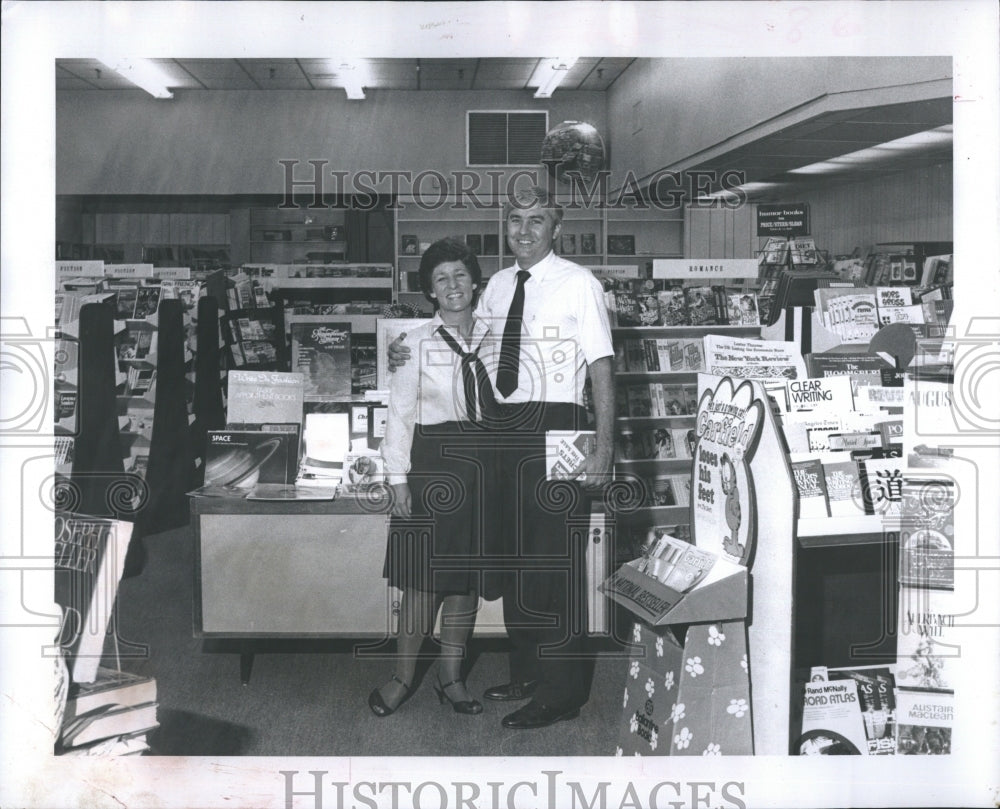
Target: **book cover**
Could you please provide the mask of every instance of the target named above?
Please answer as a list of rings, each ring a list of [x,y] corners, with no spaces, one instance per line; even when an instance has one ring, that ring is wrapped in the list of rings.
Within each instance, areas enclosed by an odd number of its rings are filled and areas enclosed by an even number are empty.
[[[683,341],[683,346],[685,370],[692,371],[701,371],[705,370],[705,356],[703,340],[700,338],[688,338]]]
[[[297,434],[290,432],[273,432],[224,430],[220,431],[208,431],[205,458],[205,485],[216,487],[236,487],[247,491],[258,483],[276,483],[287,484],[293,482],[297,469]]]
[[[638,301],[635,287],[630,280],[616,280],[613,291],[614,299],[614,312],[616,325],[622,327],[641,326]]]
[[[64,718],[67,723],[80,716],[109,705],[124,707],[133,707],[157,701],[157,687],[155,678],[99,666],[95,680],[90,683],[79,683],[71,686],[66,704]]]
[[[494,256],[499,254],[499,238],[497,234],[493,233],[485,233],[482,242],[483,255],[488,256]]]
[[[155,315],[157,312],[161,294],[161,290],[159,286],[138,287],[133,316],[136,319],[144,319]]]
[[[655,343],[661,371],[665,372],[670,371],[680,371],[685,369],[685,360],[684,341],[675,339],[656,339]]]
[[[731,292],[725,292],[726,310],[729,325],[760,325],[760,315],[757,294],[753,292]]]
[[[670,428],[671,437],[674,447],[675,457],[679,459],[689,459],[693,457],[694,447],[697,440],[696,431],[692,428],[678,427]]]
[[[660,315],[660,324],[666,326],[690,325],[683,288],[679,286],[671,286],[657,292],[657,296]]]
[[[560,480],[572,478],[584,460],[596,451],[596,433],[592,431],[567,431],[547,430],[545,437],[546,465],[546,480]]]
[[[822,464],[819,460],[806,460],[791,463],[793,477],[797,487],[800,519],[824,518],[830,516],[827,497],[826,484]]]
[[[954,723],[954,693],[945,691],[928,691],[899,688],[897,696],[897,755],[949,755],[952,751],[951,742]]]
[[[903,460],[898,457],[873,457],[860,460],[862,488],[866,514],[898,518],[902,513]]]
[[[676,501],[676,505],[688,507],[691,502],[691,488],[692,480],[690,474],[675,474],[671,476],[671,483]]]
[[[802,734],[793,746],[793,752],[802,755],[868,755],[868,747],[857,689],[853,682],[837,681],[821,681],[804,683],[804,699],[802,723]]]
[[[849,288],[817,288],[814,294],[817,310],[824,326],[839,337],[843,343],[868,343],[879,329],[875,294],[873,289]]]
[[[560,254],[567,255],[575,255],[577,251],[577,247],[576,234],[570,233],[563,233],[560,238],[561,246]]]
[[[303,457],[299,477],[294,481],[297,485],[320,486],[336,486],[340,483],[343,473],[343,461],[350,447],[349,413],[332,413],[310,412],[305,415],[303,434]]]
[[[902,518],[899,551],[899,582],[904,586],[948,590],[954,589],[954,511],[957,500],[956,486],[953,480],[943,477],[936,479],[904,479],[902,493]]]
[[[307,321],[294,323],[291,327],[292,357],[292,371],[302,374],[304,381],[304,395],[306,400],[319,400],[337,397],[349,397],[351,393],[351,323],[311,323]]]
[[[899,602],[897,639],[896,685],[901,688],[953,691],[955,686],[955,673],[962,661],[962,648],[955,631],[955,610],[953,593],[948,591],[900,586],[899,591]]]
[[[830,681],[852,681],[856,685],[868,749],[869,755],[894,755],[896,751],[896,703],[894,677],[890,666],[858,666],[856,667],[830,668],[826,672]]]
[[[847,459],[840,461],[822,462],[827,494],[830,517],[853,517],[864,513],[861,489],[860,473],[857,462],[851,459]]]
[[[342,493],[356,493],[363,492],[374,486],[384,482],[384,462],[380,454],[375,450],[369,450],[368,448],[349,452],[345,455],[342,488]]]
[[[636,284],[635,293],[639,325],[644,326],[657,326],[660,322],[659,305],[655,281],[649,280],[643,280]]]
[[[716,288],[708,285],[686,287],[684,293],[687,312],[690,325],[697,326],[715,325],[726,322],[720,315],[720,307]]]
[[[138,287],[124,287],[116,290],[115,295],[115,319],[119,320],[132,319],[134,315],[136,303],[138,296]]]
[[[466,234],[465,239],[466,244],[471,251],[477,256],[482,254],[482,238],[481,234]]]
[[[626,389],[628,413],[629,417],[648,417],[652,415],[652,401],[648,384],[634,384],[628,386]]]
[[[593,255],[597,253],[596,244],[596,234],[592,233],[582,233],[580,239],[580,253],[586,255]]]
[[[769,237],[760,252],[760,264],[785,264],[787,260],[788,248],[788,239],[781,237]]]
[[[795,266],[814,266],[821,263],[820,256],[813,238],[805,237],[799,237],[789,240],[788,247],[792,265]]]
[[[304,396],[304,379],[301,373],[263,371],[231,370],[227,376],[227,420],[229,424],[239,424],[254,425],[266,423],[301,423],[303,418]]]
[[[55,600],[63,610],[62,625],[56,642],[69,657],[69,665],[73,681],[79,683],[93,682],[97,676],[106,634],[113,612],[118,588],[132,531],[132,523],[57,512],[55,516],[54,585]]]

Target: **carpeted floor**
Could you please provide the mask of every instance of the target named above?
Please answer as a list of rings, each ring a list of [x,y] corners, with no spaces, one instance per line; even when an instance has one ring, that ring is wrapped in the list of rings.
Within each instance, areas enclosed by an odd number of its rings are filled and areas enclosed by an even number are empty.
[[[626,664],[617,645],[607,644],[598,659],[590,698],[579,719],[532,731],[511,731],[500,726],[501,717],[522,703],[485,702],[481,716],[458,715],[447,705],[440,705],[431,685],[435,671],[427,672],[417,693],[391,717],[377,719],[366,704],[368,692],[391,675],[391,661],[358,658],[350,641],[261,642],[248,685],[241,686],[238,647],[219,641],[203,641],[193,636],[193,535],[187,527],[144,538],[148,559],[141,574],[123,581],[119,591],[117,644],[124,668],[157,677],[160,727],[149,736],[153,752],[160,755],[335,756],[499,756],[614,755],[621,715]],[[473,642],[468,685],[476,697],[489,686],[506,681],[507,669],[502,640],[493,639]]]

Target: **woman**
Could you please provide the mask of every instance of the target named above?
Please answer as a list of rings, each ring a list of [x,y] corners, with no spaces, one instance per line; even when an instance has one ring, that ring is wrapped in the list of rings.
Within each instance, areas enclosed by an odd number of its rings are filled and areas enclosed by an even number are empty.
[[[419,271],[422,292],[436,306],[435,316],[406,336],[418,359],[398,368],[391,377],[386,433],[381,449],[394,499],[384,574],[391,584],[402,589],[395,671],[389,682],[371,692],[368,704],[377,717],[389,716],[413,694],[415,668],[423,642],[432,633],[439,604],[441,609],[440,647],[436,688],[441,704],[447,699],[457,713],[479,714],[483,705],[470,697],[461,675],[465,645],[475,621],[479,592],[479,573],[472,565],[473,557],[482,556],[483,525],[479,493],[487,489],[481,477],[489,464],[482,457],[482,424],[495,408],[491,384],[477,352],[489,350],[489,328],[472,314],[482,281],[478,260],[465,244],[450,238],[433,243],[422,256]]]

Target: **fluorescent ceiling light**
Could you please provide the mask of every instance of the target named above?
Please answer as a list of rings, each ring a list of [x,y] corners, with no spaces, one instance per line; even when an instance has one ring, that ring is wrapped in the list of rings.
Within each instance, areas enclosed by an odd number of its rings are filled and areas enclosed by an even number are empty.
[[[768,190],[779,187],[779,183],[757,182],[749,182],[737,187],[718,191],[698,197],[698,199],[723,199],[731,197],[736,198],[740,196],[738,192],[742,191],[745,195]]]
[[[367,62],[363,60],[352,60],[348,61],[338,60],[331,60],[330,65],[337,79],[343,87],[349,100],[362,100],[366,98],[364,90],[365,85],[369,83],[369,72]]]
[[[538,88],[534,94],[534,98],[549,98],[558,85],[563,81],[577,61],[577,57],[559,57],[545,61],[536,73]]]
[[[108,68],[147,92],[155,98],[164,99],[173,98],[173,93],[167,88],[173,79],[154,62],[148,59],[120,57],[110,57],[99,60]]]
[[[953,128],[951,124],[907,136],[875,146],[832,158],[788,171],[789,174],[802,174],[806,175],[827,174],[884,162],[889,159],[900,157],[950,145],[953,141]]]

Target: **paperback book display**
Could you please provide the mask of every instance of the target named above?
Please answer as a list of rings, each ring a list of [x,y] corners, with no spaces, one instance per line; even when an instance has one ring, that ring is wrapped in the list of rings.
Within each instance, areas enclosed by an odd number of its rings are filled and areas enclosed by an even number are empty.
[[[664,279],[615,279],[606,281],[606,302],[615,327],[657,326],[759,325],[760,321],[756,291],[718,285],[691,284],[687,285]]]
[[[693,372],[705,369],[703,339],[699,337],[691,338],[626,338],[620,342],[620,352],[615,356],[616,371],[632,373],[652,373]]]

